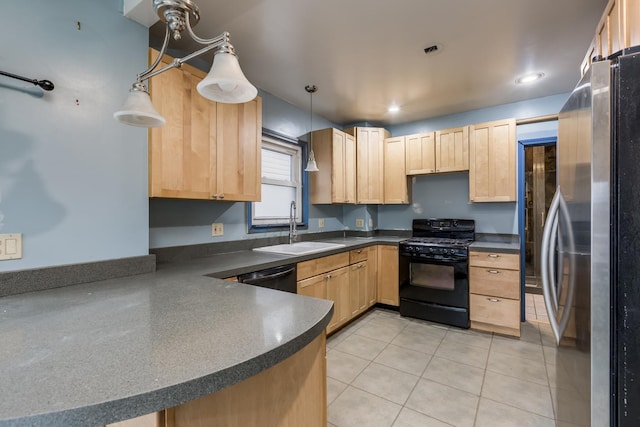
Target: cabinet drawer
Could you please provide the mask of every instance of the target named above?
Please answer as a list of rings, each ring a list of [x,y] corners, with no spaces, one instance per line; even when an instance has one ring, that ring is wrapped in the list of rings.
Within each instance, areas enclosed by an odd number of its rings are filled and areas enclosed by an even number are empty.
[[[485,267],[503,269],[519,270],[519,254],[514,254],[495,252],[483,252],[469,251],[469,265],[472,266]]]
[[[519,330],[520,326],[520,302],[516,300],[502,298],[498,298],[484,295],[470,294],[470,320],[473,322],[479,322]]]
[[[349,259],[350,257],[349,263],[352,264],[366,260],[368,257],[368,248],[358,248],[360,249],[351,250],[349,254]]]
[[[515,270],[496,269],[481,267],[469,266],[469,288],[471,293],[512,299],[516,300],[520,300],[519,271]]]
[[[297,264],[297,279],[298,281],[336,269],[347,266],[349,263],[349,251],[337,254],[302,262]]]

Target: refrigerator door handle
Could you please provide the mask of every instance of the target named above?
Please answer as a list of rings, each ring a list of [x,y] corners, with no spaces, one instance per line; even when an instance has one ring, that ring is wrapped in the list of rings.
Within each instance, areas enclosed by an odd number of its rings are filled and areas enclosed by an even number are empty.
[[[548,315],[551,328],[557,343],[559,343],[561,337],[557,318],[558,312],[558,303],[556,290],[552,288],[551,281],[555,280],[555,277],[549,275],[550,262],[553,258],[554,247],[551,246],[552,242],[552,233],[554,230],[554,221],[557,225],[557,217],[558,213],[560,192],[558,187],[551,203],[544,227],[541,245],[541,273],[543,294],[545,305]]]
[[[558,255],[555,250],[558,243],[558,221],[557,208],[552,221],[550,237],[548,258],[549,278],[551,285],[550,287],[551,291],[550,295],[552,298],[552,302],[555,310],[558,310],[558,302],[560,298],[560,293],[561,287],[558,285],[562,283],[563,263],[563,258]],[[557,266],[558,268],[556,272],[556,261],[558,262]]]
[[[562,239],[560,239],[560,247],[563,253],[568,255],[569,259],[567,289],[565,303],[558,324],[559,337],[557,337],[557,343],[564,334],[570,319],[576,286],[576,280],[575,276],[576,270],[576,254],[575,241],[569,213],[566,203],[558,187],[559,200],[558,209],[559,218],[562,218],[567,225],[566,229],[568,248],[565,248]],[[558,275],[561,284],[565,282],[562,279],[564,272],[561,270]],[[560,285],[557,289],[558,298],[561,296],[562,286]],[[563,259],[561,254],[559,259]],[[561,303],[559,298],[558,303]]]
[[[551,204],[544,228],[541,249],[541,271],[544,299],[549,318],[550,325],[558,345],[565,332],[569,322],[575,289],[575,243],[568,209],[558,186]],[[561,218],[566,226],[568,248],[565,248],[562,238],[559,244],[561,250],[558,259],[558,271],[553,267],[555,254],[555,246],[558,239],[558,231]],[[563,288],[564,266],[563,259],[564,255],[568,255],[569,259],[568,277],[565,304],[561,309],[560,305]]]

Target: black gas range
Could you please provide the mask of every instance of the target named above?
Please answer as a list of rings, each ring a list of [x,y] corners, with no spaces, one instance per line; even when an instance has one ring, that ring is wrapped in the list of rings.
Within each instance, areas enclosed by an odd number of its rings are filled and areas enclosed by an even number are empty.
[[[415,219],[412,225],[412,238],[399,243],[400,265],[409,270],[405,276],[409,279],[400,285],[400,315],[413,317],[465,328],[469,327],[468,247],[475,239],[475,224],[474,220],[456,219]]]

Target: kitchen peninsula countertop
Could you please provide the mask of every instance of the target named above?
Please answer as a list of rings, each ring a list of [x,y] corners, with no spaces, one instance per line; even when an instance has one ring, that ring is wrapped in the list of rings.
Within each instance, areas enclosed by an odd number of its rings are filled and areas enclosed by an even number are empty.
[[[4,297],[0,301],[0,426],[75,426],[100,425],[131,418],[175,406],[211,393],[248,378],[288,358],[321,334],[330,320],[333,310],[332,302],[217,279],[282,264],[293,263],[375,244],[395,244],[405,238],[378,236],[370,238],[327,239],[322,241],[346,244],[343,248],[302,256],[275,255],[246,250],[164,265],[153,273]]]

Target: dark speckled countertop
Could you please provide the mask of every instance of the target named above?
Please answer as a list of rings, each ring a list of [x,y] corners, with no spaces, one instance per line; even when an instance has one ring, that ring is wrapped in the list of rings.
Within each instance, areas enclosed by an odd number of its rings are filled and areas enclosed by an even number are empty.
[[[395,244],[405,238],[382,236],[371,238],[328,239],[323,241],[346,244],[344,248],[303,256],[287,256],[248,251],[225,253],[178,263],[162,265],[153,273],[11,296],[0,298],[0,426],[96,426],[131,418],[180,404],[214,392],[258,373],[289,357],[317,337],[329,322],[333,308],[332,302],[216,279],[288,263],[293,263],[374,244]]]

